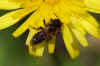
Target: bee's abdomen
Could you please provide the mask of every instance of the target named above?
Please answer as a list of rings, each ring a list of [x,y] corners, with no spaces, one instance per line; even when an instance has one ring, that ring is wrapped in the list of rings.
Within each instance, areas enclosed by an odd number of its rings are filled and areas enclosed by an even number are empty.
[[[31,44],[37,44],[45,40],[46,40],[47,36],[48,35],[44,32],[46,31],[41,31],[36,34],[35,35],[32,39],[31,42]]]

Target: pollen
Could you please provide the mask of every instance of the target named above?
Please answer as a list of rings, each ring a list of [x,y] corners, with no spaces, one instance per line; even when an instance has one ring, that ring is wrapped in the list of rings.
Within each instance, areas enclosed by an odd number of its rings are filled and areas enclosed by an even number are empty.
[[[52,5],[56,4],[61,0],[44,0],[45,3]]]

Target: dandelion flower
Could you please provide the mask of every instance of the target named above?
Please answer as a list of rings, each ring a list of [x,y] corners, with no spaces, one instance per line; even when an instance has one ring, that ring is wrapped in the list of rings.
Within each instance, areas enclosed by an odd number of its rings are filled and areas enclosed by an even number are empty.
[[[29,34],[27,40],[26,39],[26,44],[29,48],[29,52],[31,55],[38,56],[42,56],[43,54],[44,49],[46,44],[43,41],[40,45],[34,46],[33,47],[30,43],[30,41],[32,38],[38,31],[31,28],[29,27],[44,27],[44,26],[43,22],[44,18],[47,24],[50,20],[51,19],[56,19],[56,18],[60,20],[63,24],[63,27],[62,25],[61,30],[65,44],[66,48],[67,49],[69,53],[72,58],[76,58],[79,54],[79,50],[78,46],[75,41],[75,37],[78,40],[83,47],[87,47],[88,45],[88,43],[85,37],[86,33],[88,33],[93,36],[100,39],[99,30],[99,24],[97,22],[88,12],[89,11],[96,13],[100,13],[100,6],[99,4],[100,0],[1,0],[0,3],[0,9],[3,10],[8,10],[15,9],[17,10],[8,13],[2,16],[0,16],[0,30],[4,29],[17,23],[21,19],[30,13],[33,12],[31,16],[20,26],[11,34],[15,37],[18,37],[23,34],[26,30],[29,30]],[[53,53],[54,52],[55,44],[55,38],[54,38],[48,42],[48,45],[49,53]]]

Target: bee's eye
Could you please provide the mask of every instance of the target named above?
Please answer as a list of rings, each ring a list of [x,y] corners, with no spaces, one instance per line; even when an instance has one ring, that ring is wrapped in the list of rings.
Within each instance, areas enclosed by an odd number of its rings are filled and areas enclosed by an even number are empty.
[[[38,41],[40,39],[38,38],[40,37],[36,36],[31,40],[34,42]]]

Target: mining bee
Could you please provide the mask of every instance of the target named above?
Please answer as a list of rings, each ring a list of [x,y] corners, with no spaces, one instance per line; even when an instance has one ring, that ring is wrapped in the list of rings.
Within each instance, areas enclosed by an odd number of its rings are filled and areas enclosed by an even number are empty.
[[[37,31],[39,28],[40,31],[36,33],[33,37],[31,41],[31,45],[38,45],[36,44],[40,43],[44,41],[48,41],[52,39],[54,35],[55,37],[56,35],[56,34],[60,32],[61,26],[62,24],[60,20],[58,19],[51,19],[49,23],[47,24],[45,24],[45,19],[44,22],[45,27],[44,28],[42,27],[37,28]]]

